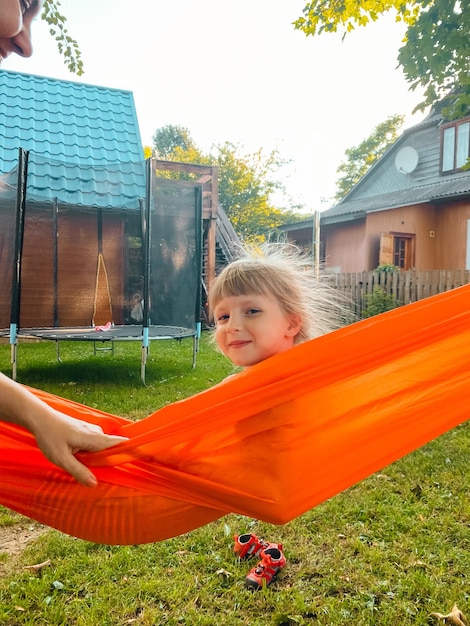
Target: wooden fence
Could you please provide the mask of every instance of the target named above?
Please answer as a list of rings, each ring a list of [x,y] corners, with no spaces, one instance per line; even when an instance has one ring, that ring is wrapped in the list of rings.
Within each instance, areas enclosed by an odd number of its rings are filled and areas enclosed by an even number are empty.
[[[398,306],[411,303],[430,296],[470,283],[470,270],[432,270],[428,271],[404,270],[389,272],[375,270],[367,272],[331,275],[331,284],[336,289],[350,302],[355,315],[361,317],[367,302],[367,295],[371,294],[376,286],[381,287],[385,292],[394,298]]]

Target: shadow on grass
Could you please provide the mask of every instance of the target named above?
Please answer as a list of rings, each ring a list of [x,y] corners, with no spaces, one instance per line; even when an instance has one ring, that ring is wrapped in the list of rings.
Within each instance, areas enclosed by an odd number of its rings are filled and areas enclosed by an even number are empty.
[[[132,384],[137,383],[141,384],[139,364],[132,364],[128,362],[123,362],[99,361],[84,360],[64,363],[59,363],[44,365],[28,366],[18,370],[17,381],[36,386],[40,383],[66,383],[70,381],[84,383],[98,383],[102,385],[109,383],[116,384],[118,381],[120,385],[128,383]]]

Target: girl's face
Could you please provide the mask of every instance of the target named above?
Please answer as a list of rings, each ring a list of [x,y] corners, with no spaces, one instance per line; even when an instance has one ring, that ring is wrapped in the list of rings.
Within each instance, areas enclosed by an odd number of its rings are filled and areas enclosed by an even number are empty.
[[[32,52],[31,31],[31,24],[40,11],[42,4],[42,0],[0,0],[0,61],[13,53],[19,54],[20,56],[27,57],[31,56]]]
[[[235,365],[244,367],[251,366],[288,349],[294,345],[294,339],[300,328],[300,319],[293,315],[286,315],[281,309],[277,300],[272,295],[251,295],[229,296],[218,302],[214,309],[214,318],[216,323],[215,338],[220,349]]]

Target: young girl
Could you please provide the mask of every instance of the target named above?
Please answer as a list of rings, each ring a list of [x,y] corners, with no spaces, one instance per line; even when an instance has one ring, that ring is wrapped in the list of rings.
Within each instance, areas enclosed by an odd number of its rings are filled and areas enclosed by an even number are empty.
[[[271,244],[257,250],[245,250],[242,256],[224,268],[214,281],[209,290],[209,307],[215,322],[215,340],[222,353],[230,359],[235,366],[250,367],[293,346],[335,329],[345,323],[345,307],[341,305],[336,292],[317,276],[310,257],[303,254],[295,247],[283,244]],[[286,563],[281,544],[268,543],[253,534],[243,534],[235,537],[234,551],[242,559],[257,556],[261,559],[257,566],[251,569],[245,580],[248,588],[257,589],[269,584]]]

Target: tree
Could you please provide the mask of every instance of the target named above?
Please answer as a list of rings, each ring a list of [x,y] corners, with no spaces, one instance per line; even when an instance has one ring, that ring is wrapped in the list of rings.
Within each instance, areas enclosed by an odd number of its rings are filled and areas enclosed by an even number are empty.
[[[188,129],[178,125],[167,125],[156,130],[153,136],[153,154],[156,158],[175,162],[196,164],[203,165],[209,165],[213,164],[209,156],[203,154],[196,145],[192,138]],[[195,181],[198,177],[196,174],[188,172],[166,171],[160,171],[159,176],[166,178],[180,180],[190,180]]]
[[[273,179],[274,174],[284,163],[275,149],[266,156],[261,149],[254,153],[243,155],[239,154],[240,147],[228,142],[218,146],[215,162],[219,170],[219,199],[239,236],[246,241],[262,241],[266,239],[267,234],[288,221],[294,221],[296,216],[292,210],[275,207],[269,198],[274,192],[283,188],[281,183]]]
[[[160,158],[187,163],[194,163],[217,166],[219,173],[219,200],[240,237],[245,240],[264,240],[269,232],[286,222],[300,219],[295,210],[275,207],[269,198],[275,191],[284,189],[282,184],[274,178],[276,172],[284,163],[276,150],[267,155],[260,150],[252,154],[240,154],[240,147],[229,142],[214,147],[212,154],[204,154],[196,145],[186,128],[169,125],[157,130],[153,137],[155,154]],[[167,172],[167,176],[182,178],[187,178],[190,174]]]
[[[187,128],[175,125],[167,125],[159,129],[157,129],[153,136],[153,140],[156,156],[161,159],[167,159],[172,157],[172,160],[176,160],[174,157],[175,150],[178,148],[185,152],[195,147],[194,143]]]
[[[461,117],[467,112],[470,106],[470,5],[465,0],[364,0],[360,2],[353,0],[310,0],[303,10],[303,16],[294,22],[295,28],[304,32],[308,37],[327,32],[336,32],[340,29],[350,32],[357,26],[366,26],[370,21],[375,21],[383,14],[391,10],[395,12],[397,21],[403,21],[407,26],[405,44],[399,49],[398,60],[412,91],[420,85],[424,90],[424,99],[414,110],[423,110],[439,101],[444,100],[443,115],[451,119]]]
[[[339,200],[344,197],[377,160],[385,153],[388,148],[397,138],[404,121],[404,116],[400,115],[392,115],[383,122],[377,125],[369,137],[362,141],[358,146],[349,148],[345,152],[347,159],[337,169],[337,173],[341,175],[336,184],[338,188],[334,199]]]
[[[49,32],[56,40],[59,52],[63,56],[64,61],[70,72],[81,76],[84,72],[80,49],[77,42],[69,35],[66,26],[66,18],[59,12],[60,0],[44,0],[43,9],[41,17],[50,27]]]

